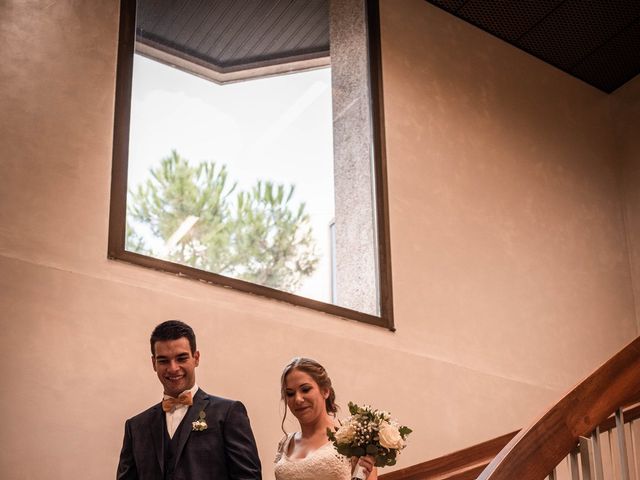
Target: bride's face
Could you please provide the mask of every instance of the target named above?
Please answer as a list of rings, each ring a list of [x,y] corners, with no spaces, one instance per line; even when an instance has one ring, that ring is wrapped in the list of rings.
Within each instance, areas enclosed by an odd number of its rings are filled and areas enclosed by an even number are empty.
[[[325,401],[330,392],[322,390],[311,376],[304,372],[295,369],[286,375],[285,384],[285,392],[288,408],[301,424],[305,424],[314,423],[320,418],[327,415],[325,405]]]

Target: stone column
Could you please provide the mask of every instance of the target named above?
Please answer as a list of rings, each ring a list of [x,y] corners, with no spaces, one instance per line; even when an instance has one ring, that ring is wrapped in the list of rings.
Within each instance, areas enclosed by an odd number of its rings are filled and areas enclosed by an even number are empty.
[[[330,45],[332,76],[335,197],[335,224],[336,288],[338,305],[373,315],[379,315],[377,251],[375,212],[371,116],[366,11],[364,0],[330,0]]]

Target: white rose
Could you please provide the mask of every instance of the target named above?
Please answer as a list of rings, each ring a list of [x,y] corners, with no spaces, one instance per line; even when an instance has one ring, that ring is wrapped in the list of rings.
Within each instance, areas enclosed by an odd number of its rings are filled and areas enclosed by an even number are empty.
[[[343,425],[336,431],[335,435],[336,439],[339,444],[347,444],[353,441],[355,437],[356,433],[356,428],[350,423],[348,423]]]
[[[404,447],[404,442],[397,428],[393,426],[387,422],[383,422],[380,427],[379,433],[379,437],[380,445],[386,448],[391,449],[396,449],[398,450]]]

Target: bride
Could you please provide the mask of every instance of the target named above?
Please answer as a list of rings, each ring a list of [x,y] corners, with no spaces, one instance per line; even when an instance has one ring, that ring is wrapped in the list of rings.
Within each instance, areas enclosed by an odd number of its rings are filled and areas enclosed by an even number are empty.
[[[350,480],[354,469],[358,465],[363,469],[367,480],[377,480],[377,470],[374,466],[373,457],[367,456],[350,462],[347,458],[337,453],[327,436],[327,429],[335,427],[335,416],[337,409],[335,402],[335,393],[326,370],[315,360],[300,357],[294,359],[284,368],[281,378],[281,399],[285,401],[289,411],[297,418],[301,431],[286,436],[279,444],[274,467],[276,480]],[[283,431],[287,410],[285,409],[282,425]]]

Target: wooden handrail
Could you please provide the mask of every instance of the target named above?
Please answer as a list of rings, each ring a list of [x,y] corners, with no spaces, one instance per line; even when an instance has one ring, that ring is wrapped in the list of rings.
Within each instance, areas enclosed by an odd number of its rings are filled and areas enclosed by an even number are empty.
[[[379,476],[379,480],[420,480],[426,478],[436,480],[474,480],[497,454],[518,432],[515,431],[447,455]]]
[[[488,472],[482,472],[501,451],[512,449],[518,430],[447,455],[379,476],[380,480],[480,480],[480,473],[486,476]],[[640,418],[640,391],[638,379],[628,373],[636,368],[639,337],[594,373],[560,401],[552,410],[556,409],[562,404],[572,404],[581,398],[582,393],[594,391],[601,394],[603,390],[587,384],[604,380],[612,383],[614,376],[607,378],[612,368],[617,368],[620,364],[625,365],[627,372],[621,372],[617,379],[623,382],[613,387],[618,398],[626,398],[620,405],[614,406],[613,410],[623,406],[625,423]],[[616,421],[613,412],[597,425],[601,434],[616,427]],[[582,426],[590,432],[594,430],[595,426],[591,428],[591,423],[595,423],[596,416],[592,422]],[[574,450],[578,443],[578,433],[568,451]],[[584,405],[582,410],[574,410],[573,418],[585,409]],[[541,418],[534,426],[550,415],[551,411]],[[529,456],[537,456],[540,452],[529,452]],[[617,392],[621,386],[623,391]],[[603,408],[595,407],[598,411]],[[557,465],[560,460],[553,465]]]
[[[479,475],[505,446],[517,435],[519,431],[515,431],[510,433],[446,455],[385,474],[379,476],[379,480],[476,480]],[[625,423],[631,422],[640,418],[640,399],[636,399],[623,409]],[[612,415],[597,426],[601,434],[616,428],[616,417]]]
[[[528,428],[522,430],[507,444],[480,475],[477,480],[542,480],[574,447],[580,436],[587,435],[619,408],[638,398],[640,391],[640,337],[638,337],[589,376]]]

